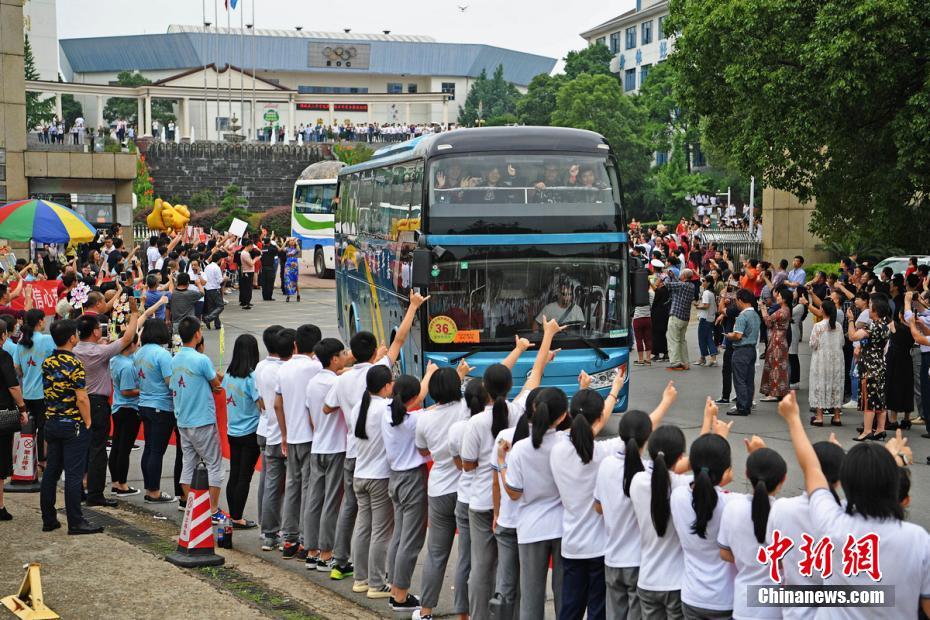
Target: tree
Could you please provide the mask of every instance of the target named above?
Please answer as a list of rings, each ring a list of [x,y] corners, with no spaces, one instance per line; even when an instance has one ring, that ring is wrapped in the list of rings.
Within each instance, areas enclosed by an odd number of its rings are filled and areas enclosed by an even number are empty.
[[[335,158],[349,166],[365,162],[371,159],[374,152],[371,148],[361,143],[350,143],[346,140],[345,142],[334,144],[333,151]]]
[[[551,124],[552,113],[556,106],[556,97],[561,86],[569,80],[562,74],[551,76],[547,74],[539,74],[533,78],[528,86],[527,92],[519,101],[517,105],[517,114],[521,123],[529,125],[547,126]]]
[[[612,76],[582,74],[563,85],[558,92],[552,119],[553,125],[592,130],[602,134],[609,142],[617,158],[621,181],[630,202],[629,206],[642,204],[643,183],[650,167],[651,155],[649,146],[641,131],[644,121],[644,114],[622,90],[619,81]]]
[[[224,188],[224,194],[220,201],[220,205],[219,218],[214,226],[218,230],[227,230],[234,219],[248,220],[251,214],[245,207],[247,201],[241,194],[240,188],[234,184],[230,184]]]
[[[647,200],[662,219],[676,220],[682,216],[691,217],[692,209],[685,197],[706,192],[710,190],[710,179],[704,175],[691,173],[687,161],[688,160],[684,134],[678,133],[672,139],[671,152],[668,162],[653,168],[648,181],[649,190]]]
[[[565,63],[564,74],[569,79],[573,79],[584,73],[594,75],[603,75],[617,79],[617,75],[610,72],[610,65],[613,55],[605,45],[596,44],[577,51],[570,51],[564,59]]]
[[[514,85],[506,81],[503,76],[503,65],[498,65],[494,72],[493,77],[489,79],[485,70],[482,70],[470,89],[459,115],[458,120],[458,125],[473,126],[477,124],[479,120],[484,121],[488,124],[503,124],[500,117],[507,115],[515,115],[520,94]]]
[[[765,184],[796,194],[802,200],[817,199],[811,230],[829,242],[848,238],[851,232],[886,246],[902,245],[906,251],[927,251],[930,220],[926,216],[930,194],[930,50],[930,4],[922,0],[892,0],[872,2],[781,0],[671,0],[668,29],[676,35],[676,50],[669,59],[678,72],[682,104],[703,118],[707,137],[729,157],[744,175],[753,174]]]
[[[31,131],[45,123],[51,121],[54,116],[54,102],[53,98],[40,99],[40,93],[27,91],[25,95],[26,99],[26,131]],[[28,35],[24,39],[24,76],[27,81],[39,80],[40,76],[35,66],[35,61]]]
[[[683,153],[690,154],[691,146],[700,142],[700,131],[698,119],[689,109],[681,105],[677,89],[678,77],[674,67],[670,63],[664,62],[656,65],[649,73],[636,98],[637,103],[642,107],[646,117],[645,129],[654,151],[669,152],[677,136],[681,136]],[[686,156],[685,161],[687,172],[691,171],[690,157]]]
[[[138,100],[134,98],[109,98],[104,108],[103,116],[106,121],[111,123],[121,119],[134,123],[138,123]],[[176,119],[173,110],[173,100],[157,98],[152,100],[152,117],[163,125]],[[138,72],[122,71],[117,76],[117,85],[132,87],[151,84],[150,80]],[[143,128],[144,133],[150,128]]]

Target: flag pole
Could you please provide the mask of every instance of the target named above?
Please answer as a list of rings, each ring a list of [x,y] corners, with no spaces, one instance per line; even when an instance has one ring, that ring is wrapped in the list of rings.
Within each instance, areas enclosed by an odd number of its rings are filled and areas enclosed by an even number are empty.
[[[244,58],[244,6],[240,11],[239,56],[240,93],[240,125],[245,126],[244,117],[244,78],[243,74]]]
[[[213,0],[214,4],[215,39],[216,83],[216,116],[218,119],[220,112],[220,95],[221,89],[220,84],[218,64],[219,64],[220,48],[219,33],[220,27],[218,19],[218,9],[217,0]],[[217,140],[220,139],[218,127],[215,127],[217,134]]]
[[[252,0],[252,32],[251,36],[252,42],[251,48],[252,72],[252,99],[251,108],[253,137],[257,137],[257,123],[256,100],[256,83],[255,85],[256,74],[255,38],[257,30],[257,25],[255,19],[255,0]]]
[[[206,0],[202,0],[202,22],[204,26],[204,31],[201,44],[201,51],[203,52],[204,72],[204,86],[203,109],[203,139],[208,139],[208,134],[207,130],[208,124],[208,84],[207,80],[208,58],[208,30],[206,14]]]

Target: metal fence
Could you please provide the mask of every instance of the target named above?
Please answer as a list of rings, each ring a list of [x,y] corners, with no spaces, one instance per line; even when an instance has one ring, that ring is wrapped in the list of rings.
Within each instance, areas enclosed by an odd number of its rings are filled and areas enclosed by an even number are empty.
[[[719,250],[727,249],[735,260],[741,256],[747,259],[753,258],[762,259],[762,243],[755,236],[744,230],[722,229],[706,229],[701,233],[705,244],[714,243]]]

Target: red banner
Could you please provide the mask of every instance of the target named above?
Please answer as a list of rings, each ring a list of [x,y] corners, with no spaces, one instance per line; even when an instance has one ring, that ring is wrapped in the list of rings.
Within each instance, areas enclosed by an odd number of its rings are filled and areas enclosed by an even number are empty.
[[[59,281],[55,280],[40,280],[24,283],[25,287],[32,287],[33,308],[43,310],[46,316],[54,316],[58,298],[57,292]],[[11,305],[14,309],[21,310],[25,309],[25,292],[24,295],[19,296],[12,301]]]

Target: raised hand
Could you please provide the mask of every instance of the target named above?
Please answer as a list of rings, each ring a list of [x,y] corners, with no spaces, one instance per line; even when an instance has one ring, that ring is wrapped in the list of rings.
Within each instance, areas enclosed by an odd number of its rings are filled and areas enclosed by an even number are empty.
[[[566,329],[568,326],[559,326],[557,319],[548,319],[543,315],[544,330],[544,334],[553,336],[558,333]]]
[[[578,379],[579,390],[584,390],[589,388],[591,382],[591,378],[589,374],[582,370],[578,376],[577,381]]]
[[[462,379],[475,369],[468,364],[467,360],[463,359],[459,363],[456,370],[461,380]]]
[[[560,348],[558,349],[554,349],[549,351],[547,360],[547,364],[552,362],[560,351],[563,350]]]
[[[725,439],[727,439],[734,422],[733,421],[725,422],[718,419],[714,414],[712,422],[712,433],[719,435]]]
[[[430,296],[428,295],[424,297],[419,293],[411,290],[409,299],[411,307],[418,308],[429,299]]]
[[[900,427],[896,432],[895,436],[887,441],[885,445],[886,449],[891,453],[897,463],[900,465],[906,466],[913,463],[913,456],[911,448],[907,445],[908,439],[903,437]]]
[[[798,418],[800,414],[796,398],[795,391],[791,390],[779,403],[778,408],[779,415],[789,422],[793,418]]]
[[[662,400],[668,403],[674,402],[677,398],[678,393],[677,389],[674,385],[673,381],[669,381],[667,385],[663,391]]]
[[[525,338],[523,338],[517,335],[515,338],[515,348],[522,349],[520,350],[525,351],[534,346],[534,343]]]
[[[746,448],[748,455],[759,449],[766,447],[763,439],[757,435],[753,435],[750,439],[744,439],[744,444]]]
[[[388,348],[385,344],[380,344],[377,350],[375,360],[379,360],[386,356],[388,352]]]

